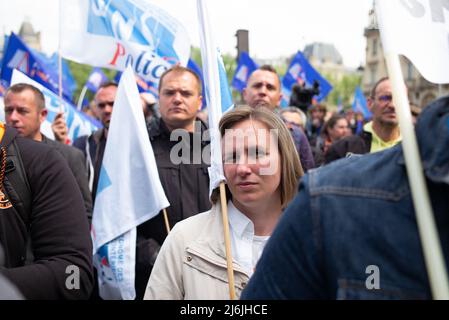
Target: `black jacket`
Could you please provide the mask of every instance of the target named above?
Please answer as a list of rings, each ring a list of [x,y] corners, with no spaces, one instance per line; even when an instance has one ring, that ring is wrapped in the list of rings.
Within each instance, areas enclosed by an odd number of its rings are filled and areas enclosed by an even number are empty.
[[[362,131],[361,135],[354,135],[346,137],[336,142],[329,147],[328,151],[325,156],[325,164],[329,163],[335,160],[346,157],[348,153],[357,154],[365,154],[370,152],[371,148],[372,138],[372,134],[366,131]]]
[[[89,135],[79,137],[74,141],[73,146],[83,152],[85,159],[86,167],[88,171],[88,177],[89,181],[92,181],[92,185],[90,185],[91,194],[92,198],[92,203],[95,203],[95,200],[100,171],[105,149],[106,143],[105,130],[106,129],[102,128]]]
[[[6,126],[5,134],[1,142],[0,147],[6,146],[15,138],[19,149],[30,190],[31,198],[31,211],[26,215],[20,214],[24,210],[17,210],[13,207],[24,205],[6,176],[3,182],[4,189],[6,196],[1,200],[12,203],[12,207],[4,206],[0,209],[0,241],[5,252],[5,265],[0,267],[0,272],[14,284],[27,299],[83,299],[88,298],[93,286],[92,261],[92,246],[84,203],[75,180],[66,162],[56,150],[44,144],[36,142],[30,139],[18,137],[15,129]],[[25,264],[27,253],[27,243],[31,243],[31,252],[34,258],[30,264]],[[72,281],[69,277],[79,271],[79,289],[76,289],[76,280]],[[75,289],[69,289],[66,284],[75,284]]]
[[[171,229],[178,222],[196,214],[209,210],[212,206],[209,197],[209,178],[208,174],[209,160],[200,158],[197,164],[176,164],[171,161],[170,156],[171,151],[174,146],[180,146],[178,141],[170,141],[170,132],[161,118],[149,123],[148,130],[155,157],[161,182],[170,205],[167,209]],[[154,254],[153,250],[163,243],[167,235],[162,212],[153,218],[137,227],[137,239],[136,290],[137,300],[142,298],[150,275]],[[188,137],[190,143],[185,145],[185,150],[190,151],[185,156],[193,162],[193,154],[202,154],[204,149],[211,143],[208,139],[200,139],[208,128],[202,121],[200,130],[192,134],[185,132],[185,143]],[[194,140],[200,141],[199,150],[192,146]],[[210,152],[206,152],[207,156],[210,157]]]
[[[78,149],[74,147],[67,145],[61,143],[50,139],[43,135],[42,136],[42,142],[55,148],[66,160],[72,173],[74,176],[83,197],[87,215],[89,223],[90,225],[92,218],[92,209],[93,211],[92,198],[88,184],[88,176],[85,162],[83,153]]]

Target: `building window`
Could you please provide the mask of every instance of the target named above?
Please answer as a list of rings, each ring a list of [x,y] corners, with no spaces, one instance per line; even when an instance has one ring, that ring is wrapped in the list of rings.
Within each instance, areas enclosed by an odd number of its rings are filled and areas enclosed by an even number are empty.
[[[376,38],[373,39],[372,48],[372,55],[373,57],[377,55],[378,39]]]
[[[370,69],[370,84],[373,85],[376,83],[377,79],[377,71],[376,66],[371,66]]]

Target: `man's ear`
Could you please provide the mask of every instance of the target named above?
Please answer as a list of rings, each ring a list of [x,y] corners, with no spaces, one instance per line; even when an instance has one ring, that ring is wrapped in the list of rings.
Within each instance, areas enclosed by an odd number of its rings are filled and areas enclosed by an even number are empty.
[[[242,92],[242,96],[244,101],[245,101],[246,104],[247,102],[247,98],[246,100],[247,92],[247,88],[245,87]]]
[[[277,102],[277,106],[280,107],[283,96],[282,91],[281,91],[279,96],[279,100]]]
[[[39,113],[39,119],[41,125],[46,119],[48,114],[48,110],[46,108],[42,109]]]
[[[202,108],[202,97],[200,94],[199,99],[198,107],[197,111],[200,111]]]
[[[368,97],[367,100],[367,106],[369,111],[372,112],[372,108],[374,103],[374,99],[372,97]]]

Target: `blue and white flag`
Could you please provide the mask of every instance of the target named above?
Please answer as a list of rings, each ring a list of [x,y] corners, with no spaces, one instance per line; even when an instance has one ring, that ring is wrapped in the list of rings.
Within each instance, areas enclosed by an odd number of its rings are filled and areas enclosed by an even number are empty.
[[[318,102],[322,101],[330,92],[332,89],[332,85],[315,69],[313,67],[308,61],[302,53],[299,51],[292,60],[288,68],[286,73],[283,78],[282,83],[283,101],[281,102],[282,106],[288,105],[291,94],[292,87],[296,84],[301,84],[305,83],[306,87],[311,87],[316,80],[319,84],[320,93],[315,97]]]
[[[360,87],[358,85],[355,90],[354,99],[354,101],[352,105],[352,109],[356,112],[361,112],[363,115],[364,119],[368,119],[372,117],[372,115],[368,108],[366,99]]]
[[[218,123],[222,115],[233,107],[232,98],[224,66],[220,52],[216,46],[213,38],[205,1],[203,0],[197,0],[198,13],[200,30],[200,42],[201,54],[205,83],[204,91],[207,98],[209,127],[211,140],[211,166],[209,167],[210,187],[209,194],[211,195],[213,190],[219,186],[220,182],[225,181],[222,162],[221,140]]]
[[[147,1],[141,0],[64,0],[62,6],[61,11],[61,50],[64,57],[85,64],[123,71],[127,65],[131,65],[136,75],[147,81],[151,81],[157,84],[162,73],[177,63],[186,66],[190,53],[190,42],[187,32],[179,22],[159,8]]]
[[[43,94],[45,98],[46,108],[48,112],[45,120],[41,125],[41,132],[53,140],[54,136],[51,125],[59,111],[63,111],[65,120],[68,128],[68,134],[70,141],[74,141],[79,137],[83,135],[88,135],[102,127],[102,124],[97,120],[77,110],[73,104],[63,99],[61,106],[61,101],[58,95],[39,83],[33,80],[18,70],[14,70],[11,79],[11,85],[18,83],[27,83],[39,89]]]
[[[135,76],[137,85],[139,93],[148,92],[152,94],[156,99],[159,99],[158,84],[154,82],[150,81],[146,81],[140,77],[136,75]],[[115,76],[114,80],[117,84],[121,78],[122,72],[118,71]]]
[[[55,54],[51,59],[42,54],[28,47],[19,37],[12,33],[8,41],[8,45],[4,55],[1,74],[1,78],[6,86],[10,85],[12,74],[14,69],[18,69],[32,79],[41,84],[55,93],[59,95],[59,80],[57,64],[57,59]],[[76,83],[75,83],[68,67],[63,60],[63,76],[62,87],[63,97],[71,102],[73,93],[76,88]]]
[[[247,52],[241,52],[237,67],[233,78],[231,84],[234,88],[240,92],[247,86],[247,82],[251,73],[258,69],[259,66],[253,61]]]
[[[93,68],[88,78],[85,86],[92,92],[96,92],[100,86],[108,81],[107,77],[101,69],[102,68]]]
[[[205,85],[203,75],[201,70],[199,66],[191,59],[190,58],[187,65],[187,69],[188,68],[195,72],[199,77],[201,81],[202,89],[202,93],[201,91],[202,97],[202,104],[201,109],[203,109],[207,108],[207,99],[205,93]]]
[[[101,169],[100,173],[92,223],[92,231],[94,250],[94,260],[98,271],[100,296],[106,299],[135,299],[135,283],[136,226],[152,218],[169,205],[160,182],[154,155],[146,127],[135,77],[132,69],[129,67],[124,71],[119,84],[111,120]]]

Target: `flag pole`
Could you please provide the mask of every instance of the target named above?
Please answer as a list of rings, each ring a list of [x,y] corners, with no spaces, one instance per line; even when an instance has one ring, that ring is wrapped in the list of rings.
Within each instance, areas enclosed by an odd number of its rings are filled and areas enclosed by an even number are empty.
[[[84,86],[82,90],[78,99],[77,108],[78,111],[81,111],[82,109],[82,105],[87,89],[88,89],[87,86]]]
[[[234,273],[232,259],[231,246],[228,215],[225,185],[223,181],[220,184],[220,196],[222,216],[224,228],[224,234],[227,266],[228,278],[229,289],[230,299],[233,300],[235,299]]]
[[[166,208],[164,208],[163,211],[164,220],[167,233],[168,235],[170,232],[170,227],[169,223],[168,216]]]
[[[385,56],[388,72],[393,91],[393,97],[402,137],[402,142],[406,164],[407,173],[412,194],[422,246],[433,298],[437,300],[449,300],[449,287],[445,264],[429,198],[428,192],[419,153],[417,141],[412,122],[409,104],[404,84],[402,72],[398,55],[394,53],[386,53]]]
[[[60,104],[59,111],[63,113],[63,109],[62,88],[62,59],[61,48],[62,28],[62,21],[61,23],[62,15],[62,0],[60,0],[59,3],[59,28],[58,49],[58,62],[59,84],[58,82],[59,90],[59,98]]]
[[[218,123],[222,113],[219,70],[217,55],[217,48],[210,33],[210,26],[208,18],[205,0],[197,0],[197,4],[200,30],[201,54],[203,62],[206,90],[208,89],[208,105],[210,106],[209,121],[211,136],[211,166],[209,169],[209,175],[211,178],[211,185],[217,183],[216,186],[220,188],[220,196],[224,233],[228,277],[229,293],[231,301],[235,299],[234,271],[232,261],[231,243],[229,231],[229,224],[227,212],[226,192],[223,180],[221,151],[220,138],[218,127]],[[218,184],[219,178],[221,180]]]

